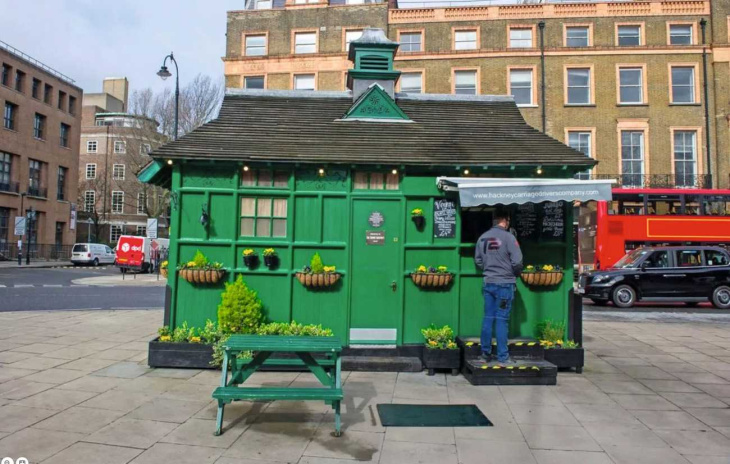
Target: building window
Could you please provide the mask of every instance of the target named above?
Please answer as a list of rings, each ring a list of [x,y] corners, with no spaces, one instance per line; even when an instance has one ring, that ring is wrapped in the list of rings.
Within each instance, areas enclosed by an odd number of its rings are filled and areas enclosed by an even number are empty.
[[[241,175],[241,186],[246,187],[263,187],[288,188],[289,184],[289,171],[256,170],[243,168]]]
[[[363,32],[362,30],[349,30],[345,31],[345,51],[349,51],[351,41],[359,39],[362,36]]]
[[[137,225],[136,228],[136,235],[139,236],[146,237],[147,233],[147,227],[143,225]]]
[[[567,71],[567,94],[566,103],[570,105],[586,105],[591,103],[591,68],[569,68]]]
[[[530,26],[529,28],[514,27],[509,29],[509,48],[533,48],[533,30]]]
[[[122,234],[122,226],[118,225],[110,225],[110,241],[113,242],[117,242],[121,236]]]
[[[143,155],[149,155],[149,154],[151,151],[151,145],[146,143],[144,143],[140,145],[140,154]]]
[[[400,79],[400,91],[407,93],[423,93],[423,76],[422,72],[402,72]]]
[[[15,83],[15,90],[22,93],[25,85],[25,78],[26,74],[20,70],[16,70]]]
[[[353,186],[354,190],[398,190],[400,177],[398,173],[390,172],[386,174],[381,172],[361,172],[359,171],[354,173]]]
[[[681,104],[688,103],[696,103],[695,94],[695,68],[692,66],[671,66],[671,103],[677,103]]]
[[[644,87],[643,68],[619,68],[619,104],[640,104],[644,103]]]
[[[86,179],[88,180],[92,180],[96,178],[96,174],[97,166],[95,163],[88,163],[90,164],[86,164]]]
[[[93,140],[89,141],[87,141],[87,153],[92,154],[97,153],[97,149],[98,145],[97,146],[97,141]]]
[[[75,115],[76,113],[76,98],[72,96],[69,96],[69,100],[68,111],[70,114]]]
[[[621,185],[626,186],[640,187],[643,186],[644,163],[644,131],[621,131],[620,135],[621,139],[621,164],[622,174]]]
[[[315,90],[315,74],[299,74],[294,76],[294,90]]]
[[[682,130],[673,132],[673,145],[675,184],[678,187],[693,187],[698,184],[694,181],[697,173],[697,131]]]
[[[8,153],[0,152],[0,191],[12,191],[11,184],[12,155]]]
[[[423,50],[422,32],[405,32],[399,34],[400,44],[400,48],[399,48],[401,52],[419,52]]]
[[[15,130],[16,124],[16,118],[17,110],[18,106],[12,103],[6,101],[5,105],[4,114],[4,128],[11,130]]]
[[[566,47],[590,47],[590,30],[589,26],[566,26],[565,31],[565,43]]]
[[[69,138],[70,126],[66,124],[62,123],[60,125],[60,145],[63,147],[69,147]]]
[[[533,96],[533,73],[532,69],[510,69],[509,74],[510,92],[518,106],[525,106],[534,105]]]
[[[693,24],[669,24],[669,45],[693,45]]]
[[[32,98],[39,99],[40,97],[40,90],[41,82],[39,79],[33,78],[32,81],[32,89],[31,95],[32,93]]]
[[[66,181],[68,169],[64,167],[58,167],[57,191],[57,200],[61,201],[65,200]]]
[[[123,164],[114,164],[113,167],[113,177],[112,175],[113,180],[124,180],[125,178],[125,165]]]
[[[38,139],[44,139],[44,135],[46,123],[46,117],[38,113],[35,113],[34,118],[34,137]]]
[[[122,154],[126,153],[126,142],[124,141],[115,141],[114,144],[114,153],[118,154]]]
[[[147,206],[146,195],[147,194],[139,192],[137,196],[137,204],[136,213],[139,215],[146,215],[147,213]]]
[[[58,99],[57,106],[59,110],[63,110],[66,104],[66,100],[67,94],[64,92],[59,90],[58,95]]]
[[[265,80],[264,76],[244,76],[244,89],[265,89]]]
[[[266,55],[267,43],[267,36],[263,34],[259,35],[245,35],[245,56],[262,56]]]
[[[111,210],[112,214],[122,214],[124,209],[124,192],[120,191],[113,191],[111,197]]]
[[[241,236],[258,237],[286,237],[287,231],[287,218],[288,200],[285,198],[260,198],[245,197],[241,199]]]
[[[583,153],[587,158],[592,158],[592,132],[588,131],[568,131],[568,145],[572,148]],[[591,171],[590,169],[576,174],[574,178],[581,179],[589,179]]]
[[[255,0],[255,7],[254,9],[260,10],[267,9],[271,9],[272,7],[272,0]]]
[[[462,95],[477,95],[477,71],[473,70],[466,70],[464,71],[454,71],[454,93]]]
[[[3,86],[9,87],[10,85],[10,76],[12,68],[10,65],[3,63],[2,66],[2,72],[0,76],[0,82],[1,82]]]
[[[346,0],[345,4],[349,5],[364,4],[365,2],[365,0]]]
[[[317,36],[315,32],[301,32],[299,33],[295,33],[295,46],[294,53],[297,54],[317,53]]]
[[[10,229],[10,208],[0,208],[0,246],[3,250],[7,252],[7,246],[9,242],[8,237]]]
[[[44,101],[45,103],[50,105],[51,103],[53,87],[49,84],[45,84],[44,89]]]
[[[41,172],[42,166],[40,161],[29,159],[29,174],[28,195],[33,196],[39,197],[43,197],[40,186],[41,184]]]
[[[92,190],[88,190],[84,192],[84,211],[87,213],[91,213],[95,212],[96,191]]]
[[[472,50],[478,48],[478,37],[477,30],[456,30],[454,33],[454,50]]]
[[[641,29],[642,29],[640,25],[618,25],[617,28],[617,46],[640,46],[642,43],[641,33]]]

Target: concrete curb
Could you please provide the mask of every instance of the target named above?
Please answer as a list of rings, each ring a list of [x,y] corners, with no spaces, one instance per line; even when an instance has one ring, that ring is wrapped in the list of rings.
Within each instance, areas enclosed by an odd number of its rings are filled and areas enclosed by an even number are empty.
[[[121,273],[121,275],[94,277],[90,277],[72,280],[72,284],[77,285],[104,286],[154,286],[165,287],[167,280],[161,277],[157,281],[157,275],[137,275],[136,278],[132,275],[127,275],[123,281]]]

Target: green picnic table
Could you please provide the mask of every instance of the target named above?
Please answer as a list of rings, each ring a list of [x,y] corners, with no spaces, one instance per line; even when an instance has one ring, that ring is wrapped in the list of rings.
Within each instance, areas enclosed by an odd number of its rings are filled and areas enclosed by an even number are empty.
[[[341,383],[341,357],[342,345],[338,337],[275,336],[263,335],[232,335],[224,344],[221,384],[213,393],[212,397],[218,401],[218,407],[215,436],[222,434],[222,425],[225,405],[232,401],[243,400],[253,401],[262,400],[324,400],[326,404],[331,404],[335,414],[335,436],[341,436],[340,402],[344,398]],[[322,388],[256,387],[246,387],[242,385],[255,372],[262,366],[306,366],[322,384]],[[286,359],[270,358],[273,353],[294,353],[298,358]],[[239,353],[253,351],[255,355],[251,358],[238,358]]]

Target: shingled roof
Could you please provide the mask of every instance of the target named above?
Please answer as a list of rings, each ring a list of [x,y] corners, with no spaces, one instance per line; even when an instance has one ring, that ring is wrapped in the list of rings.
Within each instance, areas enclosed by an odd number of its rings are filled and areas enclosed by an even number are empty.
[[[392,164],[416,166],[543,165],[547,166],[566,165],[585,169],[594,165],[594,160],[529,126],[511,97],[416,94],[396,94],[396,103],[411,121],[345,120],[341,119],[353,104],[351,92],[272,91],[264,90],[228,90],[225,96],[219,117],[175,141],[162,146],[151,154],[154,158],[187,159],[344,164]]]

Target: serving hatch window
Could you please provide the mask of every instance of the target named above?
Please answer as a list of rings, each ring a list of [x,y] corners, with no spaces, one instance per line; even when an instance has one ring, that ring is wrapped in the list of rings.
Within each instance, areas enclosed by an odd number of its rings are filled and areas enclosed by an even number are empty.
[[[243,197],[241,200],[241,230],[240,235],[250,237],[286,237],[287,227],[288,199],[284,198],[279,198]]]
[[[398,172],[381,173],[383,172],[368,172],[358,171],[354,173],[353,186],[354,190],[397,190],[400,188],[399,183],[400,178]]]
[[[241,187],[250,187],[287,188],[289,184],[289,172],[287,171],[260,169],[262,170],[256,170],[243,167],[241,174]]]

